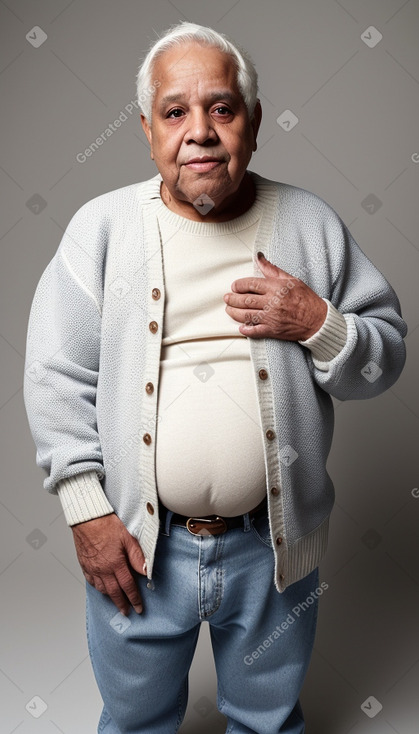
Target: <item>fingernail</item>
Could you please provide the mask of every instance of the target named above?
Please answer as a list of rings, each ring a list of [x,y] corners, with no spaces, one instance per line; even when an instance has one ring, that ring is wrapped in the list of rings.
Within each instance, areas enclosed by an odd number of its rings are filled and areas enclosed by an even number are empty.
[[[142,605],[134,605],[134,608],[137,613],[140,614],[142,613],[143,609]]]
[[[146,561],[143,565],[143,574],[146,575],[147,573],[147,566]]]
[[[264,255],[260,250],[257,254],[257,257],[261,259],[263,259],[261,258],[265,259],[264,256]]]

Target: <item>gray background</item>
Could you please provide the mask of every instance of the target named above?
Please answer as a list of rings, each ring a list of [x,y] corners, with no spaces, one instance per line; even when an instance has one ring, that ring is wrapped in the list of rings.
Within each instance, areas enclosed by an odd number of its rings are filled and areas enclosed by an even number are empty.
[[[84,581],[58,500],[42,490],[43,472],[35,466],[35,449],[27,423],[22,394],[23,367],[27,321],[36,284],[56,250],[69,219],[83,203],[104,192],[148,178],[156,173],[136,111],[83,165],[75,160],[135,98],[136,69],[150,42],[171,24],[185,18],[224,31],[249,50],[258,68],[263,115],[258,149],[249,167],[263,175],[309,189],[328,201],[348,224],[355,239],[397,290],[409,329],[407,366],[395,386],[376,400],[336,403],[335,441],[328,468],[337,488],[328,554],[321,566],[321,578],[330,586],[322,596],[315,648],[302,696],[309,734],[415,734],[418,730],[419,651],[418,638],[419,577],[417,527],[419,515],[417,361],[419,329],[418,294],[418,188],[419,166],[418,107],[419,76],[418,35],[419,5],[417,0],[212,0],[208,2],[157,0],[153,2],[81,0],[0,1],[1,39],[0,92],[3,103],[1,173],[3,213],[0,230],[2,252],[0,337],[1,353],[0,417],[2,466],[0,593],[2,608],[0,674],[2,733],[93,734],[102,706],[88,656],[85,636]],[[182,733],[224,732],[226,722],[215,707],[215,679],[207,626],[203,624],[191,675],[190,700]],[[300,120],[287,131],[276,120],[288,109]],[[37,49],[26,36],[40,38],[37,25],[48,35]],[[38,719],[31,714],[48,706]]]

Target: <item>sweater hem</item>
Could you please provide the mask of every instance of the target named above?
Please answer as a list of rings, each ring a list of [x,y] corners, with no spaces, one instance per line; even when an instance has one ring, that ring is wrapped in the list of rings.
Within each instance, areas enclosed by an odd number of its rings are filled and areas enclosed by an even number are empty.
[[[304,536],[288,547],[286,554],[283,559],[282,564],[284,569],[283,576],[276,573],[275,585],[280,594],[289,586],[311,573],[319,564],[326,552],[328,543],[328,536],[330,513],[322,523],[310,533]]]

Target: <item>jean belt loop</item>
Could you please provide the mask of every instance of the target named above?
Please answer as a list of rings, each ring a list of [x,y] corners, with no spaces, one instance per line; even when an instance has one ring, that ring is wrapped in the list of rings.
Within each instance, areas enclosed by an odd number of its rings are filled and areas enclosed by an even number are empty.
[[[173,511],[167,510],[165,520],[165,529],[164,531],[166,535],[170,535],[170,525],[173,514],[174,514]]]
[[[248,532],[250,529],[250,521],[249,514],[248,512],[243,515],[244,531],[244,532]]]

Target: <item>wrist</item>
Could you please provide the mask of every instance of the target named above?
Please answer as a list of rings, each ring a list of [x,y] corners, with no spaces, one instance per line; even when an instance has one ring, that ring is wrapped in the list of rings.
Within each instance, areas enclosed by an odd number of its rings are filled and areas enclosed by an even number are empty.
[[[310,350],[313,358],[320,362],[327,362],[335,358],[341,351],[346,344],[347,334],[347,327],[345,318],[333,305],[328,299],[323,299],[327,307],[327,315],[325,320],[319,331],[310,338],[305,341],[299,341],[300,344]]]
[[[307,327],[304,335],[300,341],[305,341],[309,339],[313,336],[320,330],[324,323],[326,319],[328,311],[328,307],[326,302],[321,298],[319,296],[319,300],[316,303],[316,305],[313,310],[311,322],[310,327]]]

